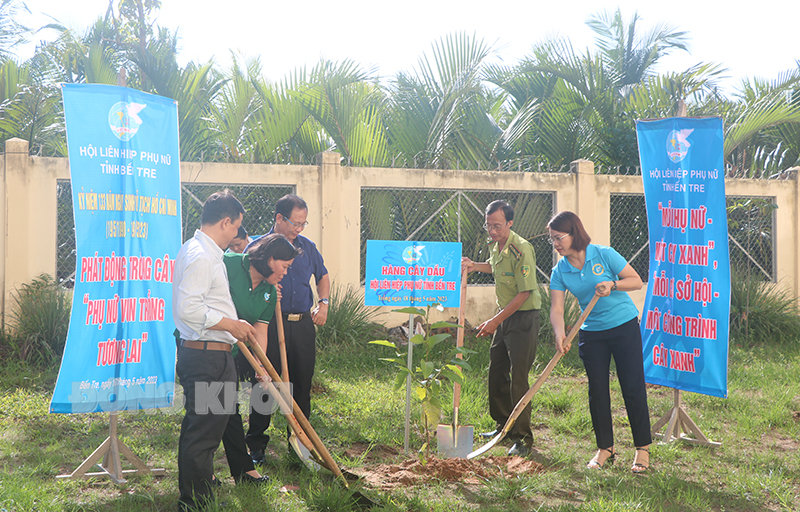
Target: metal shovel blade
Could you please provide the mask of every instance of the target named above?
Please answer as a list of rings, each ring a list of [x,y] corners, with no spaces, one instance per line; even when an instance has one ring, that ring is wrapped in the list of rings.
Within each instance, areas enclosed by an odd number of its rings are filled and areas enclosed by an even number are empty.
[[[474,432],[473,426],[459,426],[454,429],[453,425],[447,425],[439,424],[437,428],[437,437],[438,451],[440,455],[445,458],[466,458],[468,454],[472,451]]]
[[[320,465],[312,458],[311,453],[302,443],[301,444],[293,431],[289,439],[289,443],[302,462],[310,469],[316,472],[320,469]]]

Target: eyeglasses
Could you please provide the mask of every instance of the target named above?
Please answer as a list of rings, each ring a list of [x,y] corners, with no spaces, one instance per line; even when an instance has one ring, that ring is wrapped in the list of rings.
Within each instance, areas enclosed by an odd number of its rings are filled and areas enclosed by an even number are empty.
[[[307,221],[302,223],[303,224],[296,224],[293,222],[288,218],[284,217],[285,222],[286,221],[295,228],[300,227],[300,229],[305,229],[308,225],[309,224]]]
[[[508,224],[508,220],[506,223],[489,225],[486,223],[484,223],[483,228],[488,232],[496,231],[500,231],[502,228]]]
[[[557,242],[561,243],[562,240],[566,237],[571,235],[571,233],[568,233],[563,235],[555,237],[549,237],[547,238],[548,242],[552,245]]]

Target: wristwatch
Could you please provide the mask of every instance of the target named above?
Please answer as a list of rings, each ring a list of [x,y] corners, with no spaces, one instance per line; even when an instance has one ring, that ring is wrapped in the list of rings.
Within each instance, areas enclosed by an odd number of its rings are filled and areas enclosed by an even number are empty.
[[[611,286],[611,291],[617,290],[617,283],[618,282],[614,281],[612,287]]]
[[[318,303],[326,305],[329,305],[329,299],[327,298],[321,298],[323,299],[319,299]]]

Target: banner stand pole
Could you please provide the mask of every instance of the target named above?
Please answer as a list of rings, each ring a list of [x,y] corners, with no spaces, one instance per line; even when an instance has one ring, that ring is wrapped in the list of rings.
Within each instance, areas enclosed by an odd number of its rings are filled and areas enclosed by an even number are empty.
[[[141,473],[156,476],[162,476],[166,473],[164,468],[150,468],[129,449],[117,436],[117,429],[118,411],[110,412],[109,436],[83,463],[70,474],[56,475],[56,479],[64,479],[98,477],[109,477],[115,484],[122,485],[127,483],[125,475]],[[121,461],[121,454],[137,468],[129,470],[122,470]],[[103,471],[86,473],[95,463]],[[102,463],[97,463],[103,457]]]
[[[674,393],[674,405],[662,418],[658,420],[652,428],[652,436],[662,439],[661,443],[668,443],[677,440],[692,444],[714,447],[721,446],[722,443],[710,441],[702,432],[690,417],[681,404],[681,390],[677,389],[673,389]],[[658,432],[664,425],[668,425],[665,433]],[[686,434],[692,434],[692,437]]]

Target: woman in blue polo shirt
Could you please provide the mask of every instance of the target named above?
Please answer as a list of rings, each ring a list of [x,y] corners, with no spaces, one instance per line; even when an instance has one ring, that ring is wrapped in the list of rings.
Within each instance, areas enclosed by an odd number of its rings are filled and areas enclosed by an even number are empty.
[[[551,307],[550,318],[554,330],[556,349],[565,354],[571,347],[564,344],[566,336],[564,318],[565,291],[571,292],[578,300],[583,310],[595,294],[601,296],[581,328],[579,335],[579,354],[587,373],[590,412],[598,450],[586,466],[591,469],[598,469],[615,458],[609,386],[610,359],[613,354],[636,449],[632,469],[635,474],[649,470],[649,446],[652,441],[643,366],[642,345],[638,319],[638,310],[626,292],[641,289],[643,284],[639,275],[617,251],[610,247],[590,244],[591,239],[578,216],[572,212],[561,211],[548,222],[549,239],[555,249],[562,257],[551,272]]]

